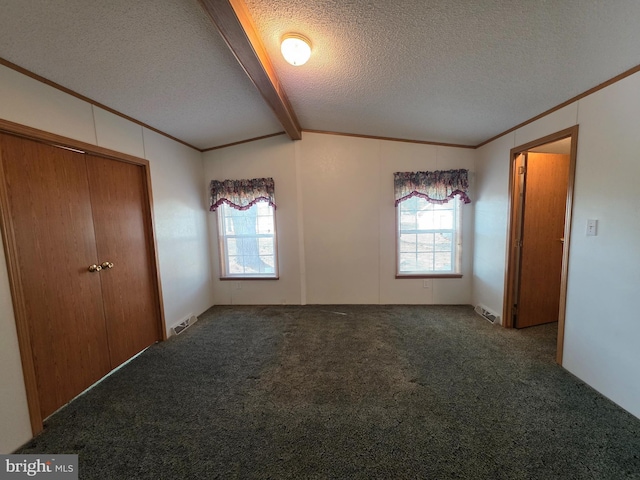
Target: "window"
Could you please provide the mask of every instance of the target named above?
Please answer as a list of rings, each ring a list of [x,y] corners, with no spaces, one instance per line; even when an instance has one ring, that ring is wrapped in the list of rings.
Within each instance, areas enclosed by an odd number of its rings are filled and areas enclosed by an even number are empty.
[[[275,223],[275,209],[265,201],[259,201],[246,210],[238,210],[224,203],[217,209],[218,215],[219,241],[220,245],[222,277],[278,277]]]
[[[422,198],[415,196],[400,203],[398,215],[398,275],[455,274],[460,274],[460,228],[461,212],[460,205],[461,201],[457,198],[444,204],[433,204]]]
[[[236,180],[212,181],[210,187],[210,211],[217,211],[221,275],[221,279],[236,278],[255,278],[278,279],[278,269],[274,185],[273,178],[259,178],[247,180]]]
[[[428,172],[398,172],[394,174],[395,198],[397,225],[397,276],[461,276],[461,227],[462,205],[470,202],[468,195],[468,170],[449,170]]]

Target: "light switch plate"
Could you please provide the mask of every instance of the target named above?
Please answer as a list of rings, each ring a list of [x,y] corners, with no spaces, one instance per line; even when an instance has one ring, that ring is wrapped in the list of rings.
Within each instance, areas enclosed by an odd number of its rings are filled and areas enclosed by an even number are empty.
[[[596,219],[588,219],[587,222],[586,236],[596,236],[597,234],[597,228],[598,220]]]

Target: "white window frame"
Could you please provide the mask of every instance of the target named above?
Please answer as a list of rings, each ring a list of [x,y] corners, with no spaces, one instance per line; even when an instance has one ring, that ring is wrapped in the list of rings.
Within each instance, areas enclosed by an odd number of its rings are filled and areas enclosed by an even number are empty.
[[[217,219],[220,266],[220,280],[227,280],[255,279],[262,280],[275,280],[279,279],[279,270],[277,232],[276,210],[274,206],[268,205],[271,210],[273,221],[273,234],[257,233],[253,235],[239,235],[227,233],[226,225],[225,212],[233,207],[223,203],[217,209]],[[259,272],[255,273],[231,273],[229,262],[229,250],[228,245],[229,239],[238,239],[241,238],[253,238],[257,239],[264,238],[273,238],[274,273]],[[258,205],[265,202],[257,202],[249,208],[258,208]]]
[[[401,202],[396,207],[396,278],[436,278],[440,277],[447,278],[462,278],[462,210],[463,200],[458,196],[450,200],[447,204],[453,203],[454,210],[453,228],[441,228],[402,230],[401,219],[401,208],[406,201]],[[401,233],[410,234],[434,234],[442,233],[453,234],[452,242],[453,248],[451,255],[452,268],[449,270],[401,270],[401,253],[408,253],[406,252],[401,252]],[[419,201],[427,202],[419,197]]]

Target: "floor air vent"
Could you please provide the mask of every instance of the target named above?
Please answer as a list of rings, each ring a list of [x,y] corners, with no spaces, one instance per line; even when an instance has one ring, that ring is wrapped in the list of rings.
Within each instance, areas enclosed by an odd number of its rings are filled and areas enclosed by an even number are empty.
[[[181,333],[197,321],[197,317],[194,315],[190,315],[179,323],[170,329],[172,330],[173,335],[178,335]]]
[[[487,320],[491,323],[500,323],[500,317],[495,313],[491,311],[483,305],[479,304],[475,307],[474,311]]]

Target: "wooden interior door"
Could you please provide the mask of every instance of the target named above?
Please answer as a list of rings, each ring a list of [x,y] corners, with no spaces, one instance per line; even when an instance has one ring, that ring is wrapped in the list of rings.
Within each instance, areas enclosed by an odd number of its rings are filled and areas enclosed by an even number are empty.
[[[520,328],[558,321],[560,302],[564,230],[570,159],[569,155],[528,152],[525,172],[524,205],[522,224],[522,240],[517,299],[517,312],[515,326]]]
[[[98,261],[89,190],[84,155],[67,150],[0,133],[0,155],[10,221],[4,228],[13,236],[26,314],[34,367],[41,415],[45,418],[111,370],[102,297],[100,272],[88,272],[88,267]]]
[[[100,263],[113,263],[113,268],[104,268],[101,273],[103,295],[112,368],[116,367],[160,339],[158,298],[152,257],[150,228],[146,224],[148,199],[145,186],[145,173],[141,166],[95,156],[87,155],[87,168],[89,181],[91,185],[91,200],[96,234],[97,250]]]

